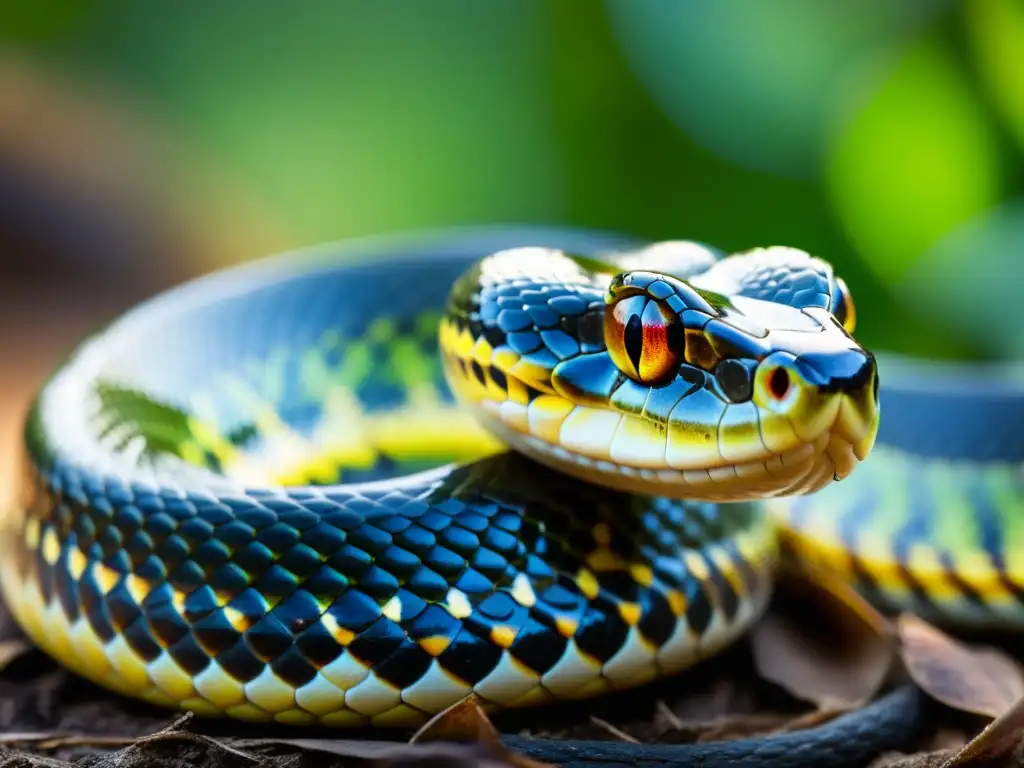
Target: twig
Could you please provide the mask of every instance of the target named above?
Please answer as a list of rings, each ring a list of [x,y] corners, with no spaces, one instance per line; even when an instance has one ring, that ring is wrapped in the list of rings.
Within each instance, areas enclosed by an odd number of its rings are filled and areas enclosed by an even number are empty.
[[[640,743],[637,739],[633,737],[609,723],[595,716],[590,716],[590,721],[595,725],[603,729],[620,740],[626,742],[636,744]]]

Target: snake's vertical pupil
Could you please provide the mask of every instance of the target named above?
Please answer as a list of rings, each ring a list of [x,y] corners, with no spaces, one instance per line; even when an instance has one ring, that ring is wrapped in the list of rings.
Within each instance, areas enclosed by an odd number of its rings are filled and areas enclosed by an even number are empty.
[[[669,349],[672,355],[681,360],[685,359],[686,347],[686,332],[684,326],[680,323],[673,323],[668,326],[667,333],[667,337]]]
[[[636,382],[652,385],[665,381],[678,370],[679,363],[685,358],[686,333],[674,312],[663,303],[644,294],[636,294],[617,301],[605,314],[605,337],[606,347],[617,368]]]
[[[643,324],[640,315],[634,313],[629,318],[625,326],[623,338],[625,350],[633,366],[634,370],[640,371],[641,367],[641,361],[643,350]]]

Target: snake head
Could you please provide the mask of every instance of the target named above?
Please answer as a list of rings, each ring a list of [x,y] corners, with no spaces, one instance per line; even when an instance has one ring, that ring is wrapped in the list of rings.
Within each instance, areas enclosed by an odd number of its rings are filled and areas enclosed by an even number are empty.
[[[750,279],[751,267],[764,261],[763,255],[726,257],[703,275],[686,280],[643,269],[601,276],[563,264],[557,285],[546,283],[521,252],[514,268],[527,279],[483,281],[477,309],[483,343],[473,340],[472,321],[464,327],[461,345],[473,359],[478,386],[467,400],[476,403],[482,420],[513,447],[563,471],[611,487],[652,494],[710,500],[749,499],[811,492],[848,475],[871,451],[878,425],[876,359],[851,336],[853,305],[847,288],[828,271],[821,273],[823,290],[807,294],[770,288],[771,276]],[[466,393],[465,378],[449,365],[449,379]],[[714,291],[715,282],[735,293]],[[810,257],[799,251],[801,269]],[[502,320],[513,325],[503,336]],[[806,284],[806,271],[796,273]]]

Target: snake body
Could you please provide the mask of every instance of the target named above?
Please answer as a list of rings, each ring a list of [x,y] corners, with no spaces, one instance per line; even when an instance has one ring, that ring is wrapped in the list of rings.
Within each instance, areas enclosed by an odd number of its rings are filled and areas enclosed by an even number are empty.
[[[872,465],[878,420],[876,359],[852,339],[853,300],[827,263],[786,248],[726,256],[691,242],[648,246],[590,232],[515,232],[381,243],[292,255],[206,277],[137,307],[79,347],[39,393],[26,424],[24,499],[4,520],[0,584],[11,611],[35,642],[72,670],[117,692],[196,713],[295,724],[410,726],[473,692],[492,710],[595,696],[679,671],[719,651],[745,632],[765,608],[779,554],[779,521],[798,552],[834,567],[868,551],[860,540],[822,535],[812,504],[828,504]],[[878,531],[880,516],[838,515],[821,513],[846,531]],[[887,552],[909,573],[927,573],[889,538]],[[889,599],[902,594],[877,576],[870,582]]]

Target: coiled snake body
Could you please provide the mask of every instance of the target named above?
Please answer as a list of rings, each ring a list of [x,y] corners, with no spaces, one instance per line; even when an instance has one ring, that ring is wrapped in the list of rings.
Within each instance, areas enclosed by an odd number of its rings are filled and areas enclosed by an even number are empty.
[[[856,481],[879,428],[876,360],[852,338],[853,301],[828,264],[791,249],[769,249],[728,257],[691,242],[638,247],[616,238],[571,232],[511,233],[356,246],[277,259],[204,278],[131,311],[78,349],[42,390],[27,420],[25,498],[4,520],[0,574],[6,601],[31,638],[69,668],[113,690],[165,706],[243,719],[345,726],[415,724],[474,691],[493,710],[588,697],[674,673],[718,651],[743,633],[765,607],[779,551],[779,517],[798,552],[819,560],[847,562],[858,541],[825,532],[808,506]],[[770,514],[765,499],[799,498]],[[880,528],[867,507],[859,519],[868,531]],[[884,577],[871,585],[891,597]]]

